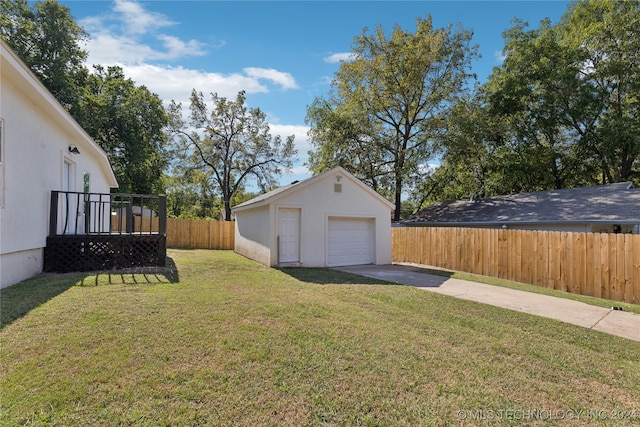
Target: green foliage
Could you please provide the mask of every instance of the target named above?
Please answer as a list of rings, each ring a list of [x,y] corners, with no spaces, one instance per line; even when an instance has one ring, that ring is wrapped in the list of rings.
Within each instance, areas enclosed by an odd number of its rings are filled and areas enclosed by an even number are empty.
[[[160,193],[164,192],[163,173],[167,166],[166,137],[163,131],[168,122],[167,115],[158,96],[143,86],[136,86],[132,80],[125,77],[121,68],[96,66],[93,74],[82,64],[88,55],[81,47],[88,37],[87,33],[77,24],[67,8],[52,0],[44,0],[30,3],[25,0],[0,0],[0,34],[17,54],[31,69],[60,103],[64,106],[85,130],[107,153],[119,184],[118,192],[139,193]]]
[[[294,135],[289,136],[283,143],[280,136],[272,136],[264,113],[258,108],[248,108],[245,104],[245,92],[239,92],[235,101],[230,101],[214,92],[211,96],[213,106],[210,111],[201,92],[192,91],[190,107],[191,115],[188,125],[182,118],[181,105],[172,102],[170,109],[170,127],[176,138],[176,152],[181,163],[178,167],[209,188],[215,188],[222,196],[225,220],[231,220],[231,205],[243,191],[246,180],[250,177],[255,178],[260,188],[265,191],[276,184],[275,178],[285,170],[291,168],[293,158],[296,154],[293,143]]]
[[[49,90],[64,107],[71,110],[76,106],[80,89],[87,70],[81,65],[88,55],[81,46],[88,37],[87,33],[76,23],[68,8],[53,0],[46,0],[30,3],[26,0],[0,0],[0,35],[14,51],[32,70]]]
[[[560,22],[554,25],[544,19],[536,29],[530,30],[525,22],[516,20],[513,27],[505,32],[504,63],[495,69],[488,81],[477,90],[474,97],[458,103],[447,120],[447,130],[439,139],[442,155],[442,166],[422,183],[416,200],[419,205],[431,200],[477,197],[626,181],[640,182],[640,96],[640,38],[637,33],[640,26],[640,9],[638,1],[620,2],[597,0],[573,3]]]
[[[108,154],[119,184],[118,192],[148,194],[164,193],[163,174],[168,162],[166,150],[167,136],[164,131],[168,123],[168,117],[159,97],[151,92],[144,86],[136,86],[132,80],[125,77],[121,68],[96,66],[93,73],[87,77],[79,105],[78,121],[81,125]]]
[[[476,55],[476,48],[470,46],[471,32],[460,28],[433,28],[431,17],[417,20],[415,33],[411,33],[396,26],[388,37],[380,27],[370,34],[365,27],[363,34],[353,40],[354,59],[342,63],[334,77],[332,92],[327,99],[316,99],[308,110],[307,121],[312,127],[310,134],[314,150],[310,155],[310,169],[318,173],[338,163],[384,194],[396,200],[395,220],[399,219],[401,211],[401,195],[411,181],[411,174],[424,166],[434,154],[433,140],[442,131],[448,108],[464,90],[464,86],[470,76],[467,72],[471,59]]]

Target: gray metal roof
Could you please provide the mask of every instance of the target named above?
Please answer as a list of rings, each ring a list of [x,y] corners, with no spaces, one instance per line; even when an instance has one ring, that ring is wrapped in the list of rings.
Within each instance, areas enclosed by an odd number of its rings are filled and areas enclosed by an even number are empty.
[[[596,222],[619,223],[640,223],[640,189],[637,189],[629,182],[615,184],[517,194],[485,198],[474,200],[445,201],[434,204],[401,222],[408,224],[433,223],[557,223]]]

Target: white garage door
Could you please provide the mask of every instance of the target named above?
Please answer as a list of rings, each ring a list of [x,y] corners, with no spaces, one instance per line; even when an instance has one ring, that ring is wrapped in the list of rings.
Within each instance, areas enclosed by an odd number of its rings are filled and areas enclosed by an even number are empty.
[[[340,266],[370,264],[374,263],[374,223],[373,219],[352,218],[329,218],[328,225],[328,266]]]

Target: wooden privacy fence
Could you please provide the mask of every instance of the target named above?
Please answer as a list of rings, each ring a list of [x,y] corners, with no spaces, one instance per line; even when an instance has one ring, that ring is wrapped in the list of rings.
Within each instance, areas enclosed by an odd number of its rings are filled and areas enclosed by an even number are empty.
[[[392,229],[393,261],[414,263],[502,278],[579,294],[638,304],[640,303],[640,235],[623,234],[563,232],[436,227],[403,227]]]
[[[235,222],[231,221],[198,220],[175,218],[167,218],[167,246],[175,248],[202,249],[234,249],[235,227]]]
[[[174,248],[197,249],[234,249],[235,223],[231,221],[202,220],[175,218],[167,218],[166,229],[167,237],[166,246]],[[132,228],[133,233],[157,232],[158,228],[158,218],[141,217],[136,216]],[[120,216],[112,216],[112,228],[117,229]]]

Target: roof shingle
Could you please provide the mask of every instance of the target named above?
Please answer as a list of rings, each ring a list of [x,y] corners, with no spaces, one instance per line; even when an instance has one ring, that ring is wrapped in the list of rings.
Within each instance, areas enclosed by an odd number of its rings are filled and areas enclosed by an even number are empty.
[[[517,194],[472,200],[447,201],[435,203],[403,221],[403,223],[412,224],[440,222],[457,223],[544,223],[579,222],[605,222],[640,223],[640,189],[637,189],[629,182],[615,184]]]

